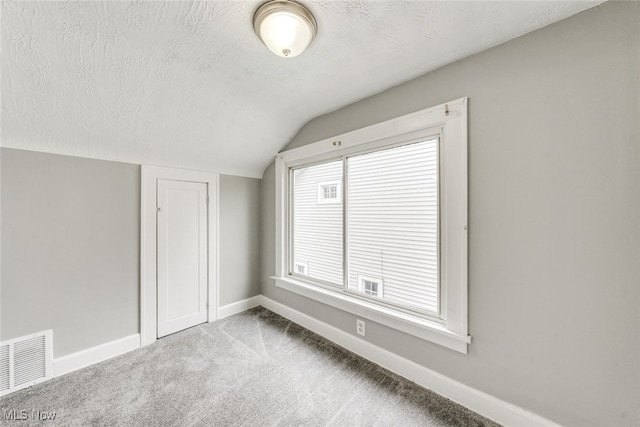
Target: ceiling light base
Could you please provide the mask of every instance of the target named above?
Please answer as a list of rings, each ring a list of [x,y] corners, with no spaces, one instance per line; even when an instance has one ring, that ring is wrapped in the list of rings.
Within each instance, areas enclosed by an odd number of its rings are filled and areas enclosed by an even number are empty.
[[[308,9],[301,4],[288,0],[272,0],[259,7],[254,14],[253,21],[254,30],[263,43],[276,55],[287,58],[292,58],[302,53],[314,39],[317,33],[317,24],[314,17]]]

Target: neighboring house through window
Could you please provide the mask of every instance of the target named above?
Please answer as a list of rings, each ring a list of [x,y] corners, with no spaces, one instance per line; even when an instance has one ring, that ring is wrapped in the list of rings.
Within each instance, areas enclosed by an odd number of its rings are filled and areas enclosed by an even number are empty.
[[[463,352],[470,340],[467,334],[467,221],[466,98],[365,128],[334,138],[282,153],[277,160],[277,218],[276,279],[278,286],[348,311],[367,314],[362,316]],[[313,261],[313,272],[306,267],[308,261]],[[286,275],[287,270],[306,277]]]
[[[341,185],[340,181],[333,181],[331,182],[320,182],[318,185],[318,197],[317,204],[341,203]]]
[[[306,275],[307,273],[308,263],[296,262],[294,272],[297,273]]]
[[[358,275],[358,291],[364,294],[369,296],[383,298],[383,284],[381,278],[374,278],[366,276]]]

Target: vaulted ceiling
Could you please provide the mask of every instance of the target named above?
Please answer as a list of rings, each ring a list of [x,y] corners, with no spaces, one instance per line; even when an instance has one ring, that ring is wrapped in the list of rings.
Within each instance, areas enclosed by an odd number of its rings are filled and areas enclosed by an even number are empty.
[[[592,7],[602,1],[466,2],[391,0],[304,0],[318,21],[318,36],[306,52],[296,58],[284,59],[271,54],[252,31],[252,16],[261,1],[2,1],[1,146],[136,163],[179,167],[259,177],[275,155],[307,121],[457,60]]]

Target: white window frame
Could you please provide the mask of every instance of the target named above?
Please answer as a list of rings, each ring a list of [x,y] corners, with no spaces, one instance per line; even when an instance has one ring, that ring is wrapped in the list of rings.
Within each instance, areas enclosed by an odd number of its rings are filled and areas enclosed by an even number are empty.
[[[341,196],[342,189],[342,185],[340,180],[335,181],[319,182],[318,185],[317,204],[337,204],[341,203],[342,199],[342,194]],[[324,198],[324,186],[336,186],[336,198]]]
[[[384,285],[383,284],[383,280],[380,278],[364,275],[358,274],[357,279],[358,291],[365,294],[369,297],[379,298],[383,298],[384,293],[383,292]],[[378,287],[378,291],[377,295],[366,294],[364,282],[366,281],[373,283],[377,283]]]
[[[453,101],[280,153],[276,158],[276,275],[272,277],[279,287],[406,333],[466,354],[471,338],[468,334],[467,245],[468,224],[467,137],[467,98],[461,98]],[[440,240],[440,266],[439,316],[426,316],[401,310],[367,299],[323,287],[310,280],[289,274],[289,174],[291,168],[324,161],[368,150],[378,149],[396,144],[435,136],[440,138],[439,174],[440,190],[439,196]]]

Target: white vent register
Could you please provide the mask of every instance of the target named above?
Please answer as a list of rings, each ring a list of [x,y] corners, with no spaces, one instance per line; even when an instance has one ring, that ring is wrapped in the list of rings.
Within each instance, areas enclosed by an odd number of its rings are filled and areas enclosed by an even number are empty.
[[[6,341],[0,342],[0,396],[2,396],[52,378],[52,330],[37,333]]]

